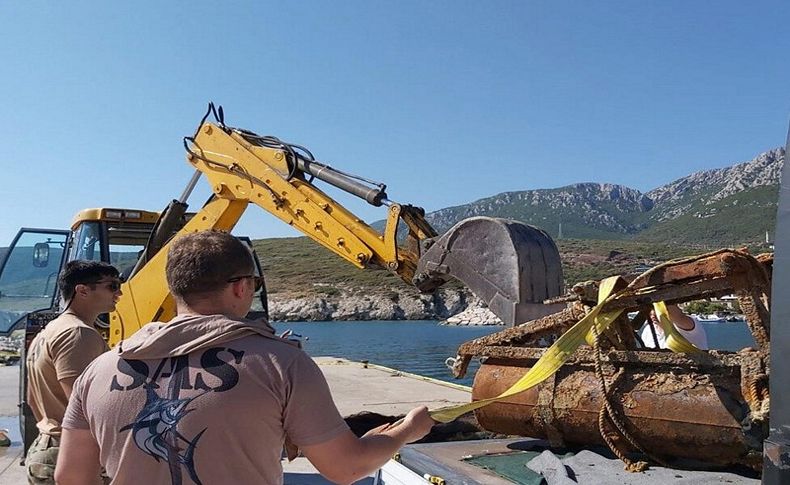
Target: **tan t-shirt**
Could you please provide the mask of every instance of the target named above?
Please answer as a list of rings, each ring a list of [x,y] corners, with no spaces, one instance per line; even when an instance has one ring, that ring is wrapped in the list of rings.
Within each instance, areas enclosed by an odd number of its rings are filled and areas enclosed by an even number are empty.
[[[201,483],[205,484],[282,484],[281,454],[286,434],[296,446],[316,444],[332,439],[348,428],[333,402],[326,381],[317,365],[300,349],[274,337],[247,333],[223,342],[222,316],[189,316],[176,318],[158,331],[149,331],[151,337],[142,345],[141,355],[161,353],[163,348],[189,349],[187,354],[160,358],[124,359],[124,344],[97,359],[77,381],[63,425],[69,429],[89,429],[99,444],[101,463],[115,484]],[[195,339],[185,346],[183,335],[194,333]]]
[[[54,436],[60,436],[61,425],[69,398],[65,393],[60,382],[66,379],[78,377],[92,360],[108,349],[105,342],[94,328],[86,324],[73,314],[65,313],[50,322],[33,340],[28,348],[26,361],[28,382],[27,399],[36,420],[39,431]]]

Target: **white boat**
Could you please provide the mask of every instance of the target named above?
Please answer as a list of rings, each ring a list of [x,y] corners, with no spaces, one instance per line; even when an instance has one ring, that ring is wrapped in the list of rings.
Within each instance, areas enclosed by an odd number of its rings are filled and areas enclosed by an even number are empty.
[[[707,315],[695,315],[696,320],[708,323],[725,322],[726,318],[719,316],[715,314],[711,314]]]

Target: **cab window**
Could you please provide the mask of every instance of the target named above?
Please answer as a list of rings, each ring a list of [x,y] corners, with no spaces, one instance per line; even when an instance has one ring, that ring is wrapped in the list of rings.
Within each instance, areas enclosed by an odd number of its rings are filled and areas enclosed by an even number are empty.
[[[100,239],[101,230],[99,222],[84,222],[74,231],[73,238],[73,246],[71,250],[71,254],[68,260],[87,260],[102,261],[101,246],[101,237]]]

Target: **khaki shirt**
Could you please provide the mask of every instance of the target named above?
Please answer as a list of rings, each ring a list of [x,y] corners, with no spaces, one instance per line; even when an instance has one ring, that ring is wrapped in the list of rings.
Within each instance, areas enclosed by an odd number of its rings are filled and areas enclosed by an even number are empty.
[[[39,431],[54,436],[59,436],[61,432],[61,425],[69,398],[61,386],[61,381],[77,378],[90,362],[108,349],[107,345],[92,325],[87,325],[72,313],[64,313],[49,323],[32,341],[27,351],[27,399],[36,420]]]

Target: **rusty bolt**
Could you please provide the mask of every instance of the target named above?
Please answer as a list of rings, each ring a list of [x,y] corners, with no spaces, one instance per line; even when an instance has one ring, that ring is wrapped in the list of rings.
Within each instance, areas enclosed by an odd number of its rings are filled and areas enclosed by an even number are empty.
[[[342,237],[337,239],[337,246],[339,247],[343,247],[345,244],[344,237],[343,239]]]
[[[210,135],[212,134],[213,130],[211,126],[212,125],[205,125],[204,130],[203,130],[205,134]]]
[[[329,204],[327,203],[321,203],[320,206],[322,210],[327,211],[329,207]]]
[[[362,253],[358,253],[356,256],[357,261],[364,264],[367,260],[367,259],[366,255]]]
[[[297,217],[305,215],[304,214],[304,210],[303,210],[299,208],[294,212],[296,213]]]
[[[322,228],[322,224],[319,220],[318,222],[316,222],[314,226],[315,230],[321,230]]]

